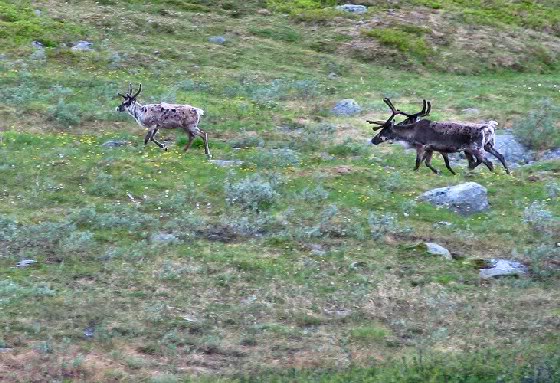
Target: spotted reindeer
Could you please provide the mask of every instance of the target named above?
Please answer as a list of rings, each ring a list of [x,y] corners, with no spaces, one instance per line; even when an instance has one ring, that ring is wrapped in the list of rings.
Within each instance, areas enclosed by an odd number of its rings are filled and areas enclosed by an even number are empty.
[[[423,161],[435,173],[439,172],[430,164],[434,150],[442,154],[447,168],[451,173],[456,174],[450,166],[448,153],[464,152],[469,162],[469,169],[473,169],[483,162],[491,170],[493,170],[493,163],[484,157],[485,150],[499,159],[509,175],[509,170],[502,155],[494,148],[495,142],[495,128],[498,122],[492,121],[482,124],[450,122],[433,122],[426,119],[417,120],[428,115],[432,105],[423,100],[423,108],[421,112],[414,114],[408,114],[395,108],[388,98],[383,101],[388,105],[392,113],[388,120],[384,122],[372,121],[366,121],[379,126],[374,131],[382,129],[371,141],[375,146],[385,141],[397,140],[403,141],[415,147],[417,153],[415,170],[417,170]],[[407,117],[402,123],[394,124],[394,118],[398,115],[403,115]]]
[[[137,97],[143,89],[140,83],[138,90],[132,95],[132,85],[130,83],[128,93],[124,94],[117,94],[122,97],[124,101],[115,109],[119,112],[126,112],[133,117],[140,126],[149,130],[145,137],[145,146],[151,141],[166,151],[168,148],[154,138],[160,129],[182,129],[187,133],[189,140],[184,149],[185,153],[190,148],[194,140],[197,136],[203,139],[205,147],[205,153],[209,159],[211,155],[208,144],[208,137],[207,133],[198,127],[200,121],[200,117],[205,114],[203,110],[189,105],[183,105],[163,103],[155,104],[142,104],[137,101]]]

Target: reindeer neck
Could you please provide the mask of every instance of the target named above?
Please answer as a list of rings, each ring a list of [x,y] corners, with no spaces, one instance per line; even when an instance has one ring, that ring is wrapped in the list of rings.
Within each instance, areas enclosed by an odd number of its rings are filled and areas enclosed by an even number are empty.
[[[143,105],[136,101],[135,101],[127,108],[127,112],[136,120],[138,124],[142,126],[144,118]]]
[[[412,124],[395,125],[393,129],[393,134],[399,138],[405,140],[409,140],[413,138],[416,132],[416,131],[415,127],[416,123],[410,123]]]

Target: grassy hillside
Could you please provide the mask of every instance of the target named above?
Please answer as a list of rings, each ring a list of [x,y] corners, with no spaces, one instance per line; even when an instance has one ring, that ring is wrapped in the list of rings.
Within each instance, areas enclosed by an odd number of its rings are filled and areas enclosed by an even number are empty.
[[[0,371],[0,381],[131,381],[164,382],[193,381],[552,382],[560,380],[559,340],[560,162],[545,161],[513,170],[513,175],[457,166],[458,175],[435,175],[425,168],[412,172],[414,155],[397,145],[369,146],[372,133],[365,120],[389,117],[382,97],[390,97],[400,109],[416,111],[425,97],[433,103],[432,118],[474,121],[493,119],[506,128],[532,129],[539,104],[557,108],[560,101],[560,9],[558,1],[360,1],[370,7],[366,15],[351,15],[334,10],[335,1],[179,1],[0,1]],[[206,160],[200,141],[185,155],[186,136],[178,132],[161,132],[171,150],[142,145],[145,132],[128,116],[114,111],[129,83],[144,85],[140,101],[188,103],[206,110],[200,126],[208,132],[214,159],[243,161],[242,165],[222,167]],[[488,188],[491,210],[466,218],[415,200],[426,189],[474,181]],[[479,258],[516,258],[530,267],[528,277],[485,281],[478,277]],[[330,111],[338,99],[355,98],[364,111],[354,117],[335,117]],[[558,147],[558,117],[551,113],[547,136],[530,138],[539,148]],[[419,244],[434,241],[448,248],[456,258],[452,262],[424,253]],[[93,51],[75,51],[70,47],[81,39],[93,42]],[[38,261],[28,268],[15,267],[22,258]],[[224,36],[224,45],[209,41],[213,36]],[[118,147],[102,146],[109,140],[125,143]],[[444,169],[438,156],[434,166]],[[480,110],[474,118],[467,109]]]

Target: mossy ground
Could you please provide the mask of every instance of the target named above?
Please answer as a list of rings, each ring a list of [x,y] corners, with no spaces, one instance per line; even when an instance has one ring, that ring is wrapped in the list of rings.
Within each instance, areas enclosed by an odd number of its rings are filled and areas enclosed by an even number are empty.
[[[541,99],[560,100],[560,83],[554,67],[527,61],[518,72],[486,65],[478,76],[456,75],[413,59],[411,71],[337,54],[356,37],[339,29],[360,19],[322,10],[321,21],[293,16],[322,8],[315,2],[299,1],[291,18],[278,12],[272,2],[183,2],[175,1],[102,1],[33,1],[22,8],[3,0],[1,21],[47,25],[37,35],[32,27],[4,29],[0,79],[0,271],[0,346],[13,349],[0,355],[0,381],[181,381],[191,379],[269,381],[497,381],[515,381],[527,377],[553,382],[558,376],[558,227],[553,220],[543,226],[525,222],[524,212],[534,201],[558,219],[560,205],[550,186],[558,183],[559,161],[545,162],[514,170],[512,176],[479,168],[474,173],[458,167],[458,175],[435,175],[425,168],[413,173],[413,155],[396,145],[370,147],[371,130],[364,120],[386,116],[385,95],[406,111],[418,109],[422,98],[432,100],[434,119],[473,119],[462,110],[479,108],[477,119],[496,119],[503,128],[524,115]],[[143,131],[129,118],[113,111],[129,82],[144,84],[140,100],[189,103],[206,110],[200,126],[209,132],[213,158],[244,161],[243,165],[225,169],[206,161],[199,141],[186,155],[181,149],[186,137],[177,132],[162,132],[171,147],[168,152],[143,144]],[[472,180],[488,188],[491,211],[465,218],[414,200],[422,191]],[[471,258],[512,257],[530,265],[530,277],[481,282]],[[430,2],[430,7],[451,13],[463,6],[504,26],[555,36],[548,28],[553,12],[539,25],[514,17],[494,17],[486,7],[455,2]],[[366,112],[350,119],[333,117],[329,109],[342,98],[356,98]],[[422,253],[416,245],[425,240],[445,245],[458,259],[451,262]],[[94,41],[94,52],[75,52],[62,45],[81,39]],[[32,40],[44,40],[45,60],[33,56]],[[231,190],[242,190],[255,204],[237,202]],[[14,268],[22,257],[39,261],[30,268]],[[162,243],[153,235],[171,232],[177,240]],[[127,145],[112,149],[101,145],[108,140],[126,141]],[[224,46],[207,42],[215,34],[227,37]],[[411,26],[402,33],[421,38],[425,34]],[[412,2],[402,2],[399,12],[410,12]],[[365,20],[387,10],[373,8]],[[49,33],[56,24],[64,33]]]

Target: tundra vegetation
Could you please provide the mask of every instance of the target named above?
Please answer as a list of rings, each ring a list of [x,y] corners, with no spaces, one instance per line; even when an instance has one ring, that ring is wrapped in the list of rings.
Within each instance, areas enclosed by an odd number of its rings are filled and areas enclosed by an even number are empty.
[[[414,382],[556,382],[560,380],[559,241],[560,235],[559,160],[547,160],[516,168],[508,176],[502,168],[468,170],[466,160],[454,166],[457,175],[412,169],[411,155],[398,145],[370,146],[371,128],[364,120],[387,118],[386,96],[404,110],[415,111],[423,98],[432,101],[431,121],[499,121],[498,129],[514,127],[523,141],[542,151],[558,145],[560,10],[556,1],[464,1],[446,0],[360,1],[369,8],[364,16],[335,11],[336,1],[133,0],[0,1],[0,381],[179,382],[183,381]],[[145,133],[129,116],[114,111],[121,101],[117,95],[131,82],[144,84],[143,103],[191,104],[206,111],[199,127],[209,132],[213,158],[230,162],[206,161],[201,139],[185,154],[188,137],[177,130],[160,132],[158,137],[170,150],[142,144]],[[465,217],[416,200],[423,191],[473,180],[487,188],[491,209]],[[480,280],[479,259],[506,258],[522,262],[529,270],[526,277]],[[330,111],[337,101],[351,98],[362,106],[362,114],[337,118]],[[420,244],[433,241],[449,249],[455,260],[426,254]],[[94,43],[89,51],[70,48],[80,39]],[[224,44],[208,41],[222,35]]]

